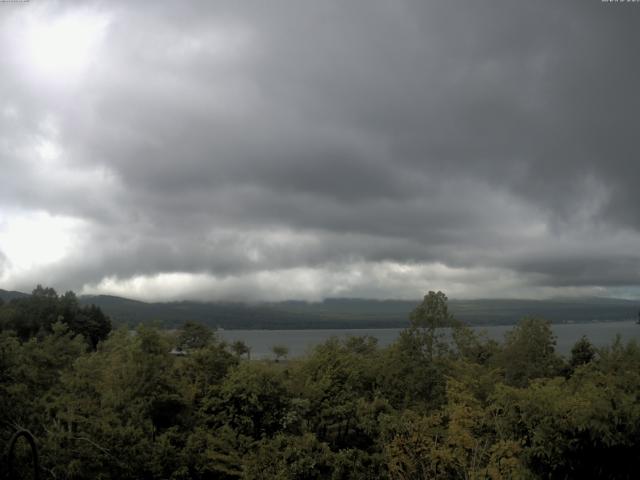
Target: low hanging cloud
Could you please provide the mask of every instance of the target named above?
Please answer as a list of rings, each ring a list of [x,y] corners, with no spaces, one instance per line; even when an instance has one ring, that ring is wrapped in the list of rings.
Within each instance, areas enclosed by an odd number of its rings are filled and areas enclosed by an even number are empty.
[[[267,300],[337,296],[416,298],[428,289],[442,289],[456,297],[546,297],[560,295],[636,295],[640,290],[640,200],[637,131],[640,73],[636,55],[640,6],[594,2],[420,2],[406,1],[298,2],[45,2],[3,6],[0,27],[0,288],[31,289],[37,282],[88,293],[110,293],[147,299],[224,299]]]

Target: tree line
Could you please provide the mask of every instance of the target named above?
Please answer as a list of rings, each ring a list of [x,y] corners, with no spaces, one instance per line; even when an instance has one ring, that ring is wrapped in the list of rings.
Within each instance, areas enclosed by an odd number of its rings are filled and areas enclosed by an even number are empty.
[[[640,452],[640,349],[634,341],[623,343],[619,338],[606,348],[596,348],[583,337],[566,358],[555,353],[555,339],[548,321],[525,317],[500,343],[475,332],[451,316],[443,292],[429,292],[411,314],[408,326],[393,344],[382,349],[372,337],[331,338],[303,358],[283,360],[287,353],[274,348],[278,360],[252,360],[242,344],[228,345],[205,326],[187,322],[177,333],[142,325],[133,331],[122,328],[110,332],[109,320],[82,308],[65,310],[73,302],[71,294],[60,296],[42,287],[29,299],[0,305],[0,447],[19,428],[28,429],[37,440],[43,479],[439,479],[636,478],[635,460]],[[27,471],[29,454],[23,442],[15,455]]]

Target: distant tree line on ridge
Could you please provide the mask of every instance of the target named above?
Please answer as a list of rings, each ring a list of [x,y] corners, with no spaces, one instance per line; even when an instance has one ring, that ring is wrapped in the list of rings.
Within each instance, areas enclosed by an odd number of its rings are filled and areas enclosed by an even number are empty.
[[[58,322],[63,324],[73,333],[83,336],[94,350],[99,342],[106,339],[112,328],[111,321],[100,308],[94,305],[81,306],[75,293],[71,291],[59,296],[53,288],[38,286],[33,290],[31,295],[21,298],[15,298],[7,302],[0,301],[0,331],[11,330],[23,341],[33,337],[42,337],[52,333],[54,324]]]

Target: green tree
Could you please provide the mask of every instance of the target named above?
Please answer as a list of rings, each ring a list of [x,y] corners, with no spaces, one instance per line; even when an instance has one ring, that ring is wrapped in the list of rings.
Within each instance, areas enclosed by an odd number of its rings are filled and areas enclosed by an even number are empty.
[[[14,330],[23,341],[35,336],[43,337],[52,332],[52,325],[59,321],[65,323],[72,332],[83,336],[91,348],[95,350],[97,343],[107,338],[111,330],[111,321],[98,306],[92,305],[81,307],[75,294],[70,291],[59,297],[54,289],[38,285],[30,297],[13,299],[9,304],[0,309],[0,328]]]
[[[265,439],[260,442],[257,449],[253,450],[245,466],[243,478],[250,480],[319,480],[331,478],[333,455],[327,444],[321,442],[312,434],[308,433],[298,437],[293,437],[282,435],[278,435],[271,439]]]
[[[380,372],[384,379],[382,388],[387,398],[398,408],[405,408],[410,405],[420,404],[424,407],[438,407],[445,399],[445,372],[451,357],[451,343],[448,339],[446,328],[456,327],[458,323],[448,311],[447,298],[444,293],[430,291],[411,314],[409,327],[401,332],[397,341],[387,350]]]
[[[186,321],[180,330],[177,341],[177,347],[183,350],[192,350],[204,348],[214,340],[214,334],[208,326],[196,322]]]
[[[265,436],[270,436],[284,429],[290,403],[290,399],[282,373],[266,364],[255,362],[243,362],[231,370],[217,390],[211,391],[209,396],[203,403],[205,421],[210,425],[216,427],[227,425],[239,434],[257,440]]]
[[[105,340],[111,331],[112,327],[110,318],[98,307],[94,305],[82,307],[77,311],[77,315],[68,322],[70,329],[76,333],[82,335],[88,342],[91,348],[95,350],[99,342]]]
[[[224,480],[240,479],[249,449],[245,439],[227,425],[206,428],[198,424],[188,436],[181,454],[185,468],[181,477],[175,476],[179,478],[201,480],[217,479]]]
[[[571,350],[571,356],[569,362],[570,366],[574,369],[581,365],[587,364],[595,359],[596,353],[594,346],[584,335],[574,345]]]
[[[358,418],[374,416],[375,412],[365,412],[366,408],[362,404],[369,404],[376,401],[379,391],[380,374],[377,363],[380,359],[375,339],[368,337],[351,337],[343,340],[333,337],[315,348],[313,352],[300,366],[300,372],[296,374],[301,377],[303,384],[296,386],[296,394],[309,401],[309,411],[306,417],[309,427],[321,441],[325,441],[333,448],[339,449],[359,445],[371,445],[373,432],[368,432]]]
[[[598,361],[580,366],[569,379],[561,377],[533,380],[527,388],[519,388],[499,386],[493,400],[494,416],[499,430],[524,446],[520,457],[537,478],[556,478],[631,479],[637,477],[637,458],[640,451],[637,441],[640,436],[640,412],[637,407],[640,388],[640,349],[630,345],[622,348],[604,362]],[[609,351],[620,348],[614,345]]]
[[[535,318],[523,318],[515,328],[505,334],[505,340],[503,349],[498,358],[498,366],[504,369],[506,382],[510,385],[524,387],[533,379],[544,377],[551,377],[559,374],[562,367],[562,360],[555,352],[555,336],[552,331],[550,321]]]
[[[246,354],[249,359],[250,359],[251,348],[244,342],[240,340],[237,340],[231,344],[231,350],[239,357],[241,357]]]
[[[184,417],[188,403],[181,389],[181,379],[174,367],[175,358],[169,354],[169,340],[159,331],[141,326],[133,336],[128,330],[117,331],[94,352],[87,353],[73,362],[71,370],[62,376],[59,393],[48,402],[50,411],[44,450],[56,466],[56,476],[64,478],[168,478],[167,471],[174,471],[163,459],[176,454],[177,441],[173,432],[185,426]]]
[[[225,344],[220,342],[212,342],[203,348],[194,351],[180,361],[178,367],[181,378],[185,380],[187,384],[186,389],[192,392],[194,402],[198,405],[200,402],[213,387],[220,384],[227,374],[230,368],[238,364],[238,358],[227,351]]]
[[[410,410],[405,410],[398,415],[387,417],[384,422],[385,454],[391,478],[399,480],[424,479],[444,480],[455,479],[489,479],[526,478],[523,466],[518,457],[521,449],[517,441],[501,439],[494,429],[491,415],[487,411],[483,404],[464,383],[451,379],[447,386],[447,401],[443,408],[428,414],[418,414]]]
[[[448,312],[447,296],[441,291],[436,292],[430,291],[424,298],[422,302],[414,309],[410,315],[410,327],[403,333],[406,342],[414,348],[418,348],[424,357],[428,360],[432,360],[434,356],[443,354],[448,348],[447,342],[444,341],[445,334],[443,328],[448,327],[452,327],[457,323],[452,315]]]
[[[272,352],[274,353],[276,362],[277,362],[282,358],[286,358],[289,352],[289,348],[283,345],[274,345],[272,348]]]

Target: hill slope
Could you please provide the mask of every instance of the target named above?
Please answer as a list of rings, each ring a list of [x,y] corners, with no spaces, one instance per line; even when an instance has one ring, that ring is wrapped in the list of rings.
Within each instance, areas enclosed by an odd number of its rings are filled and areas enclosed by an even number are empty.
[[[95,296],[81,298],[82,303],[94,303],[99,306],[117,322],[133,325],[143,322],[156,322],[162,326],[175,327],[188,320],[198,321],[212,326],[230,329],[259,328],[267,329],[306,328],[371,328],[402,327],[407,325],[409,315],[419,301],[349,299],[328,299],[321,302],[302,302],[296,301],[255,304],[224,302],[209,303],[188,301],[161,303],[147,303],[117,297]],[[525,316],[540,316],[555,323],[630,320],[637,318],[638,302],[618,299],[594,298],[534,300],[449,300],[450,309],[457,318],[474,325],[513,324]]]
[[[7,302],[13,299],[28,297],[30,295],[25,293],[17,291],[9,291],[1,289],[0,290],[0,299],[6,302]]]
[[[327,299],[321,302],[291,301],[268,303],[206,302],[189,301],[149,303],[115,296],[79,296],[80,304],[95,304],[111,317],[115,324],[137,325],[141,323],[153,323],[166,328],[174,328],[189,320],[227,329],[312,329],[405,327],[408,323],[408,316],[420,301],[352,299]],[[600,298],[570,298],[572,299],[528,300],[486,299],[474,300],[449,300],[450,311],[459,319],[473,325],[514,324],[524,316],[539,316],[555,323],[630,320],[637,318],[640,302],[620,299]],[[28,296],[25,292],[0,290],[0,299],[7,301]]]

